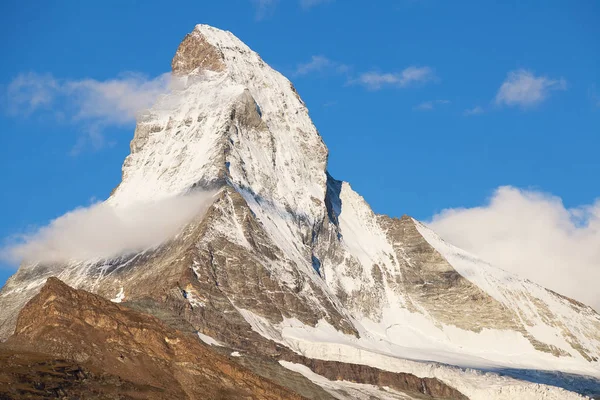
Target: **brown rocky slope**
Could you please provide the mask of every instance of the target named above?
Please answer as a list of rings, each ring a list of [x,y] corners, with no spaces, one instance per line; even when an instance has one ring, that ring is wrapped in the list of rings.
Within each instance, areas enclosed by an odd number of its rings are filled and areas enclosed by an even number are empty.
[[[204,399],[301,399],[302,397],[253,373],[224,356],[216,353],[193,336],[170,328],[154,317],[131,310],[87,292],[73,289],[55,278],[50,278],[39,294],[24,307],[19,316],[15,333],[0,349],[0,398],[79,398],[86,398]]]

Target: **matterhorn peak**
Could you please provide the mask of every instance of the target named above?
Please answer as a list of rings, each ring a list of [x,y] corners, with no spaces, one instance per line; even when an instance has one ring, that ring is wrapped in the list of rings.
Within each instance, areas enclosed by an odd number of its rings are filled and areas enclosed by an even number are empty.
[[[118,204],[184,194],[193,188],[216,185],[226,182],[283,209],[288,208],[299,213],[324,214],[316,208],[324,208],[326,176],[327,149],[308,115],[308,111],[289,80],[266,64],[258,55],[232,34],[206,25],[197,25],[194,30],[183,39],[172,61],[173,75],[189,80],[186,86],[165,96],[138,125],[131,146],[132,152],[123,165],[123,180],[109,201]]]
[[[199,24],[182,41],[172,60],[173,76],[185,83],[162,97],[137,124],[130,152],[123,164],[122,181],[106,202],[116,208],[166,198],[179,198],[198,189],[214,189],[206,212],[191,219],[176,235],[158,245],[109,259],[23,265],[0,292],[0,340],[13,332],[19,310],[39,291],[48,277],[56,276],[69,285],[150,313],[179,328],[192,329],[205,343],[227,347],[264,373],[284,386],[291,383],[286,374],[290,368],[318,385],[330,385],[322,373],[340,382],[352,381],[352,393],[363,393],[355,398],[407,398],[399,393],[387,397],[389,386],[408,393],[408,398],[532,399],[580,399],[579,393],[600,393],[600,316],[592,309],[505,272],[441,240],[433,231],[411,217],[394,218],[374,213],[367,201],[346,182],[337,181],[327,173],[328,151],[292,83],[230,32]]]

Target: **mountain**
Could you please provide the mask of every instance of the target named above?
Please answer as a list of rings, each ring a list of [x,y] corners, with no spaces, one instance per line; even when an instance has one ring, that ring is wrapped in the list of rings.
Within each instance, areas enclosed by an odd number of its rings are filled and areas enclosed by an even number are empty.
[[[346,182],[335,180],[327,171],[328,150],[308,115],[308,110],[291,83],[231,33],[200,24],[181,42],[171,64],[177,87],[139,119],[120,183],[105,204],[118,209],[204,190],[214,193],[211,205],[172,239],[154,248],[114,258],[61,263],[24,264],[0,292],[0,338],[8,338],[14,331],[20,310],[54,276],[77,289],[88,291],[158,318],[171,327],[191,326],[203,338],[247,355],[237,361],[256,371],[262,360],[275,360],[288,371],[300,374],[339,398],[342,392],[385,398],[403,398],[386,390],[381,376],[433,379],[447,386],[432,398],[441,398],[450,392],[472,399],[576,399],[582,394],[600,395],[600,316],[592,308],[503,271],[443,241],[425,225],[409,217],[395,218],[375,214],[363,198]]]

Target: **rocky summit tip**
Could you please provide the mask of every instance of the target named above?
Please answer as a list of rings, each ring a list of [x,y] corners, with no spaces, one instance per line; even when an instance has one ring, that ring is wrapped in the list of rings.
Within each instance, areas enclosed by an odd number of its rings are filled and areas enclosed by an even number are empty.
[[[177,51],[172,61],[172,72],[177,75],[184,75],[206,71],[221,72],[226,69],[226,58],[223,51],[223,47],[234,51],[243,59],[243,54],[255,54],[243,42],[230,32],[207,25],[201,24],[197,24],[193,31],[187,34],[179,46]]]

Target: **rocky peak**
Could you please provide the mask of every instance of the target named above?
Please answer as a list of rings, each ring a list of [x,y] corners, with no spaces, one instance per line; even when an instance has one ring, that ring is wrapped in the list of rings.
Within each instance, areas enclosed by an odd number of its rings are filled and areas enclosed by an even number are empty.
[[[308,115],[308,111],[290,81],[267,65],[260,56],[232,34],[206,25],[197,25],[194,30],[183,39],[172,61],[173,74],[183,81],[185,87],[176,89],[162,98],[138,124],[131,146],[132,152],[123,165],[123,180],[110,199],[111,203],[120,204],[182,194],[195,187],[225,180],[256,198],[268,201],[277,207],[294,211],[296,215],[303,214],[313,223],[323,217],[326,180],[327,149]]]
[[[171,63],[173,74],[180,76],[200,71],[207,71],[221,72],[225,69],[224,58],[222,52],[208,41],[198,28],[186,36],[180,45]]]

